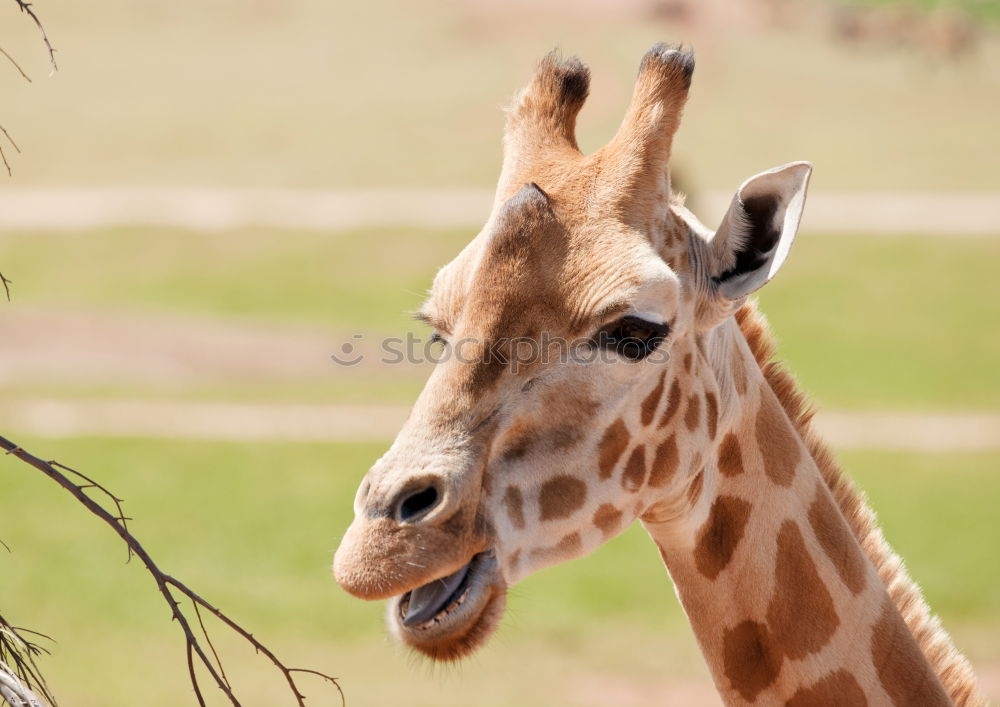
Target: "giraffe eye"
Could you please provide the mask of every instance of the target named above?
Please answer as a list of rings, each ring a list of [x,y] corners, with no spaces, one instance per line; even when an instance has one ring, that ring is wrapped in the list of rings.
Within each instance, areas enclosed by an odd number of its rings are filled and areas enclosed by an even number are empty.
[[[595,345],[613,351],[631,361],[640,361],[656,350],[669,334],[669,326],[665,324],[659,324],[634,316],[625,316],[600,330],[595,338]]]

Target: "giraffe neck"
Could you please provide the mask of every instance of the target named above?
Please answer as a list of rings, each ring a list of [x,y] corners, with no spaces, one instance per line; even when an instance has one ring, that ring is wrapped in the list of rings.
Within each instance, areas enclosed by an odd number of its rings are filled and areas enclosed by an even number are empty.
[[[711,448],[703,451],[704,467],[678,505],[651,509],[642,521],[658,546],[725,704],[797,704],[944,705],[953,704],[886,589],[877,570],[838,507],[815,459],[757,364],[736,321],[730,320],[714,330],[707,348],[720,393],[720,423]]]

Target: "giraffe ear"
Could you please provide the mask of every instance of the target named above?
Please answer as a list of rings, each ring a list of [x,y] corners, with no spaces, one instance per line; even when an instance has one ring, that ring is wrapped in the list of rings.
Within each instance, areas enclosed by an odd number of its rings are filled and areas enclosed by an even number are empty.
[[[752,176],[741,185],[710,244],[709,271],[714,291],[726,299],[737,300],[750,294],[766,284],[777,272],[786,258],[799,226],[812,167],[808,162],[795,162]]]

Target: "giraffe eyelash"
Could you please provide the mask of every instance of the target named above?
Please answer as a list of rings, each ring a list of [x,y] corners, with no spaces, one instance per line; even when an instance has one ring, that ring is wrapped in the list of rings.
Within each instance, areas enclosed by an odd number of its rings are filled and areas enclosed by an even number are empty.
[[[414,319],[426,325],[433,330],[429,338],[429,343],[446,343],[446,335],[441,332],[446,329],[442,322],[432,315],[421,311],[417,311],[412,314]]]
[[[603,327],[594,338],[594,345],[613,351],[633,362],[642,360],[659,348],[669,335],[671,328],[669,324],[651,321],[642,316],[628,315]]]

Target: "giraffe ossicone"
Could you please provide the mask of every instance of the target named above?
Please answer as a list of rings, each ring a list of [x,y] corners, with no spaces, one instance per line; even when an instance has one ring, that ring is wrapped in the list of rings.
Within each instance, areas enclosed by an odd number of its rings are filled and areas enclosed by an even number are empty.
[[[876,527],[872,514],[809,427],[810,413],[789,375],[771,362],[769,334],[747,297],[770,280],[786,260],[803,212],[811,165],[798,161],[759,174],[742,183],[717,230],[706,229],[671,191],[667,164],[693,75],[694,55],[678,47],[657,45],[645,55],[623,123],[609,143],[589,156],[577,149],[574,121],[589,92],[589,70],[577,59],[549,54],[507,110],[502,169],[492,212],[483,230],[438,274],[420,315],[445,342],[462,342],[463,354],[438,362],[396,441],[368,472],[355,499],[355,517],[335,556],[334,573],[342,588],[363,599],[388,599],[388,626],[402,642],[439,661],[460,658],[484,644],[502,619],[507,587],[547,566],[585,555],[639,519],[660,551],[716,683],[726,704],[984,705],[968,665],[930,614]],[[577,356],[546,355],[567,341]],[[527,342],[534,355],[525,359],[517,347]]]

